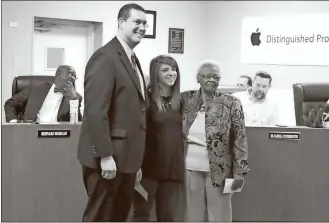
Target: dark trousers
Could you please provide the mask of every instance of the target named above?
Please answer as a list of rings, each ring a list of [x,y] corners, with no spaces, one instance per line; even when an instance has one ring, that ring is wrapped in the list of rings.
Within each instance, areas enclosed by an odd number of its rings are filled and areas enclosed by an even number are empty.
[[[83,179],[88,196],[88,200],[83,216],[82,221],[85,222],[119,222],[126,221],[133,201],[134,193],[134,189],[136,177],[136,174],[130,174],[116,173],[116,178],[109,180],[104,179],[101,175],[101,170],[92,169],[82,166],[83,174]]]
[[[179,202],[183,186],[182,182],[166,180],[162,181],[158,181],[147,178],[142,178],[141,184],[148,193],[148,197],[147,201],[135,190],[134,206],[133,217],[133,221],[149,221],[150,213],[155,199],[157,221],[164,222],[174,222],[178,211]]]

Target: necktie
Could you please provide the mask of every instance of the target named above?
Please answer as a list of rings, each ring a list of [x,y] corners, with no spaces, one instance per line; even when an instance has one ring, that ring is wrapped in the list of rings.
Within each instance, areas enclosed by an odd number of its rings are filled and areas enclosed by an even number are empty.
[[[138,70],[137,72],[138,67],[137,69],[136,57],[134,53],[132,53],[131,58],[132,65],[134,70],[135,70],[136,75],[138,76]]]
[[[56,86],[54,89],[54,93],[61,92],[61,90],[59,90]]]
[[[134,70],[138,80],[139,86],[140,87],[141,87],[140,84],[140,80],[138,72],[138,69],[136,61],[136,57],[134,53],[132,53],[131,58],[132,66]]]
[[[138,87],[141,89],[143,97],[144,97],[144,90],[142,89],[142,85],[140,77],[138,71],[138,69],[136,61],[136,57],[134,53],[132,53],[131,56],[131,61],[132,67],[133,67],[138,80]]]

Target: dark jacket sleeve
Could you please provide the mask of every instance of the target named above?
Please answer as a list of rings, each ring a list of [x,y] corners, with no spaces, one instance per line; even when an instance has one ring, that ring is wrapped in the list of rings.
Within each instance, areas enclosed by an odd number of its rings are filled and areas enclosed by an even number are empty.
[[[6,122],[9,122],[14,119],[18,119],[18,114],[17,112],[18,108],[24,110],[31,90],[31,86],[24,88],[22,91],[13,96],[5,102],[4,109],[5,110]]]
[[[101,158],[115,155],[111,139],[110,122],[108,115],[111,105],[111,100],[114,93],[115,85],[115,69],[110,59],[103,53],[99,52],[94,55],[87,65],[85,74],[84,91],[85,91],[84,96],[84,114],[83,121],[86,121],[90,132],[90,140],[94,147],[96,152],[93,156]]]

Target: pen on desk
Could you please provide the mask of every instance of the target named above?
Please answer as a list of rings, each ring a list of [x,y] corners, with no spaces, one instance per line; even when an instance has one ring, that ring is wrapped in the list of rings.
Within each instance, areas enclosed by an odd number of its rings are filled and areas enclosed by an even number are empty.
[[[281,125],[277,125],[277,124],[274,126],[281,127],[287,127],[289,126]]]
[[[26,121],[23,120],[21,121],[20,122],[20,123],[24,123],[35,124],[39,124],[39,122],[30,120],[24,120]]]

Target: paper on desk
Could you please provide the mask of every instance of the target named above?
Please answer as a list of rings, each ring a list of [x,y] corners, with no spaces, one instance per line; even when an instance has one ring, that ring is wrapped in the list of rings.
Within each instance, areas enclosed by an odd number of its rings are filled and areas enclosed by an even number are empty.
[[[139,182],[135,184],[135,190],[142,195],[142,196],[146,201],[148,197],[148,194],[141,184]]]
[[[228,178],[225,180],[225,184],[223,193],[230,193],[241,192],[242,189],[244,185],[244,180],[243,183],[242,187],[236,190],[232,190],[232,188],[231,190],[234,179],[230,178]]]

